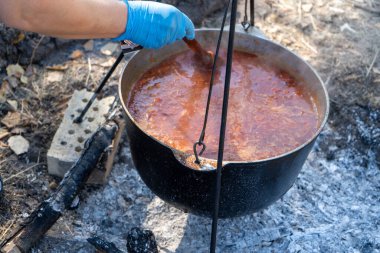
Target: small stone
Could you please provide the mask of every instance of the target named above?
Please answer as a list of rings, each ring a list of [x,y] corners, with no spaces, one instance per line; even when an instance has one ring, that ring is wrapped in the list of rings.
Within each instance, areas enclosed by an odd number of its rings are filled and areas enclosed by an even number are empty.
[[[303,4],[302,6],[302,10],[307,13],[308,13],[312,10],[313,6],[312,4]]]
[[[48,82],[58,82],[62,81],[63,77],[63,73],[62,72],[54,71],[50,71],[52,72],[48,72],[47,79]]]
[[[86,52],[87,51],[92,51],[94,48],[94,40],[88,40],[83,46]]]
[[[84,53],[80,50],[77,50],[73,51],[69,57],[69,58],[73,60],[78,59],[82,57],[83,57]]]
[[[13,111],[17,111],[18,104],[16,100],[7,100],[8,105],[10,106]]]
[[[25,72],[23,68],[18,64],[11,64],[13,65],[8,65],[6,69],[7,73],[7,74],[9,77],[13,76],[19,78],[23,75],[24,75]]]
[[[53,181],[49,183],[49,187],[52,191],[53,190],[57,189],[58,185],[55,181]]]
[[[102,54],[109,56],[113,54],[116,50],[118,46],[118,44],[110,42],[108,43],[102,47],[100,51],[101,51]]]
[[[26,84],[28,84],[28,79],[24,74],[23,77],[22,75],[20,79],[21,83]]]
[[[8,143],[9,146],[16,155],[20,155],[27,152],[29,148],[29,143],[25,138],[20,135],[16,136],[13,136],[9,138]]]

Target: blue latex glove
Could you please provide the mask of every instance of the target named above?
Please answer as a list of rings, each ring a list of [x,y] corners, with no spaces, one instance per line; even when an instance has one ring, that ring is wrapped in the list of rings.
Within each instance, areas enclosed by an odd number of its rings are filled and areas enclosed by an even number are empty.
[[[115,39],[116,41],[129,40],[146,48],[159,48],[172,43],[185,37],[189,39],[194,39],[195,35],[193,23],[186,15],[173,6],[166,4],[149,1],[130,1],[124,0],[128,8],[128,18],[125,32]]]

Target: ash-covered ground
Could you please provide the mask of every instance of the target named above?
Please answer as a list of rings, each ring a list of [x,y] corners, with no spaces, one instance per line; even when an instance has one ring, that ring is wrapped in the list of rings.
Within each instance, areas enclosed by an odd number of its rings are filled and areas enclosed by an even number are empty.
[[[218,252],[372,252],[380,252],[380,222],[379,217],[380,209],[379,202],[380,172],[374,158],[374,153],[368,152],[368,163],[364,168],[362,155],[350,147],[337,148],[334,141],[343,138],[327,126],[313,151],[310,155],[296,183],[284,197],[268,208],[255,214],[233,219],[220,220],[218,234]],[[63,233],[60,237],[68,240],[83,241],[87,238],[95,235],[103,237],[125,250],[127,232],[134,226],[150,229],[154,232],[161,252],[208,252],[210,234],[211,220],[185,213],[167,204],[154,195],[144,184],[132,165],[128,143],[125,141],[108,184],[103,188],[88,195],[74,216],[68,215],[63,218],[67,224],[76,224],[69,230],[62,226],[50,232],[55,238],[57,233]],[[326,141],[330,142],[329,148],[334,151],[334,158],[327,157],[320,147]],[[50,239],[46,239],[38,248],[43,251],[44,244],[49,245]],[[63,247],[61,252],[77,252],[78,248],[71,250]],[[83,252],[92,252],[90,247],[82,245]]]

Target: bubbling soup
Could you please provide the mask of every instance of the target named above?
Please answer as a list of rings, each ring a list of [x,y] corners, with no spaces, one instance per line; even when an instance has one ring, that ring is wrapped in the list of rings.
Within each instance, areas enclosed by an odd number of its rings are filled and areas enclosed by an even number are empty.
[[[235,50],[233,61],[228,112],[224,157],[224,161],[255,161],[277,156],[295,149],[310,139],[316,132],[319,126],[317,106],[313,97],[302,85],[302,81],[298,81],[288,73],[267,63],[259,56]],[[177,150],[192,154],[193,145],[198,139],[202,128],[209,87],[211,73],[191,51],[186,51],[169,57],[145,73],[134,85],[126,103],[130,114],[144,131],[158,140]],[[213,159],[217,157],[225,75],[225,59],[221,59],[222,64],[217,69],[215,77],[205,138],[206,149],[202,156]]]

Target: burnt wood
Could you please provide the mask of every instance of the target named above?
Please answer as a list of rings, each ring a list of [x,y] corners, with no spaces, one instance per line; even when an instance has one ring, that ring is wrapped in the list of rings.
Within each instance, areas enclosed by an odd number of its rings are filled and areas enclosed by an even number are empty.
[[[70,208],[74,199],[82,189],[92,171],[96,166],[98,160],[103,153],[111,144],[117,130],[117,123],[110,121],[98,129],[86,143],[85,148],[81,157],[66,174],[62,180],[56,191],[51,197],[40,204],[39,206],[11,237],[5,241],[0,246],[1,252],[19,252],[26,253],[50,228],[61,216],[65,210]]]

